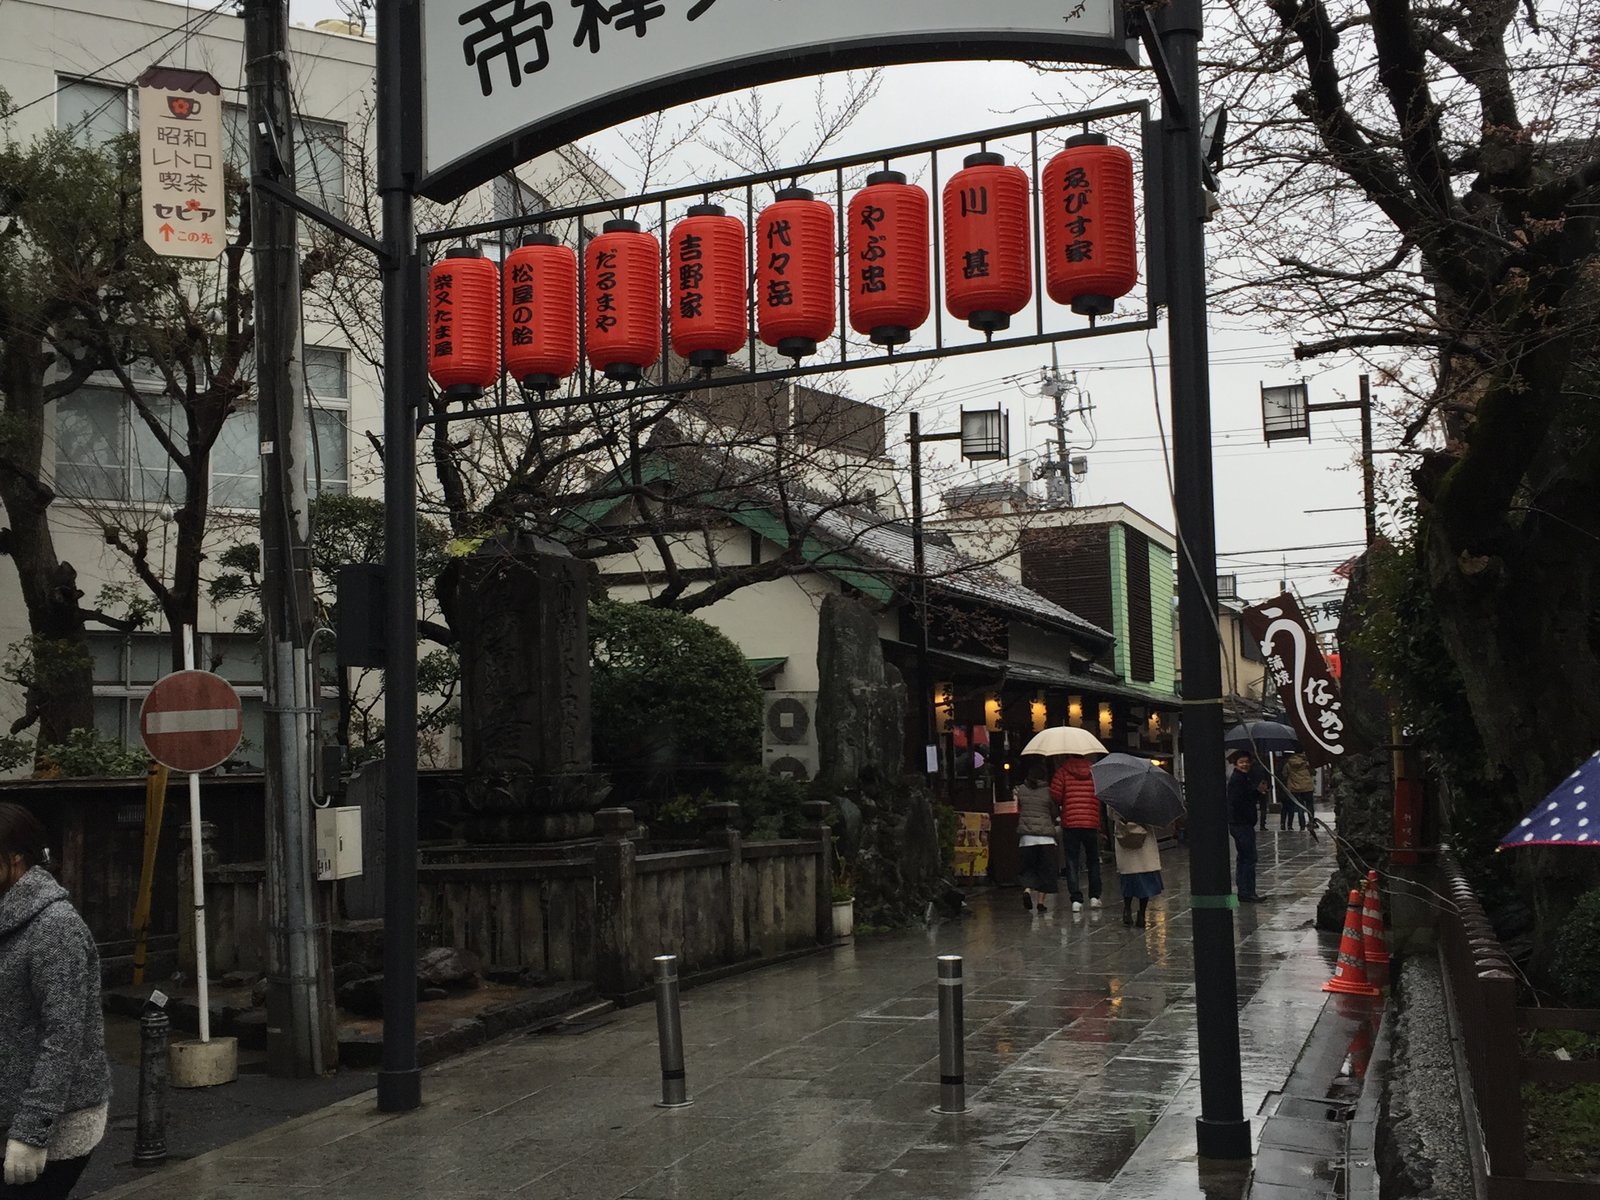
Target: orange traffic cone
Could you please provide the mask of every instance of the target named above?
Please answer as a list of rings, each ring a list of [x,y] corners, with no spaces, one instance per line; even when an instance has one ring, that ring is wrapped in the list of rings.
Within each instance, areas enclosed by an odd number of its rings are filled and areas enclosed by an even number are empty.
[[[1387,947],[1376,871],[1369,871],[1366,882],[1362,915],[1362,955],[1367,976],[1370,983],[1380,988],[1388,985],[1390,957]]]
[[[1348,898],[1347,914],[1334,975],[1322,988],[1325,992],[1374,997],[1380,995],[1379,989],[1371,985],[1367,980],[1362,952],[1361,916],[1362,902],[1362,889],[1352,889]]]

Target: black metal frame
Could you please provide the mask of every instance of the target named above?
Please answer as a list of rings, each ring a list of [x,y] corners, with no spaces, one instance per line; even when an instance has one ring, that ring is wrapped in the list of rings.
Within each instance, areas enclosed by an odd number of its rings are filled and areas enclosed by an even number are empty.
[[[1148,287],[1142,316],[1114,321],[1076,317],[1069,309],[1046,301],[1039,192],[1043,167],[1041,142],[1051,131],[1092,126],[1121,118],[1137,118],[1145,159],[1160,151],[1151,139],[1150,103],[1139,100],[751,174],[506,218],[464,224],[417,235],[421,247],[499,235],[502,254],[514,246],[507,233],[571,224],[579,231],[580,359],[576,388],[546,397],[534,397],[503,375],[498,384],[496,403],[421,416],[420,425],[448,424],[605,400],[642,400],[730,386],[760,384],[856,369],[892,367],[904,363],[1153,329],[1157,323],[1154,286]],[[683,378],[672,379],[666,248],[673,202],[700,202],[710,197],[740,197],[753,265],[758,188],[820,177],[830,183],[817,191],[835,205],[840,244],[836,268],[839,295],[836,332],[828,344],[836,349],[828,358],[771,369],[758,369],[754,293],[747,314],[748,366],[712,376],[683,366]],[[1027,138],[1027,164],[1034,193],[1031,322],[1035,332],[974,342],[950,340],[950,335],[965,328],[944,312],[942,292],[942,230],[939,215],[939,155],[961,148]],[[861,352],[866,340],[850,330],[847,307],[849,262],[843,246],[845,213],[851,192],[846,175],[855,169],[924,158],[928,165],[932,206],[934,305],[923,335],[931,328],[933,342],[889,351]],[[653,370],[661,381],[626,386],[609,383],[586,362],[582,337],[587,327],[582,312],[585,218],[642,210],[654,213],[647,226],[663,244],[662,358]],[[1074,327],[1048,328],[1048,314],[1077,321]]]

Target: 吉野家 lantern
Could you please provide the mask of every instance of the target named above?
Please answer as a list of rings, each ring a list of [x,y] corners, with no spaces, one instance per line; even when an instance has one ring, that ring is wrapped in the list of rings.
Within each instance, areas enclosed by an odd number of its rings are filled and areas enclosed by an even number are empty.
[[[708,370],[724,365],[730,355],[745,346],[748,314],[748,278],[745,225],[720,206],[707,203],[691,207],[686,218],[675,226],[669,238],[671,297],[670,324],[672,350],[696,367]]]
[[[1137,237],[1133,162],[1127,151],[1109,144],[1103,135],[1088,133],[1069,138],[1066,148],[1047,165],[1042,176],[1043,229],[1046,259],[1046,291],[1054,302],[1070,305],[1080,315],[1103,316],[1113,312],[1115,299],[1128,293],[1138,280]]]
[[[484,257],[478,248],[461,247],[448,250],[443,258],[432,267],[429,277],[428,349],[430,374],[448,400],[474,400],[495,383],[500,373],[499,278],[496,264]]]
[[[585,251],[586,351],[590,363],[611,379],[622,383],[642,380],[644,369],[654,364],[661,355],[661,247],[655,236],[641,230],[639,223],[629,220],[610,220]]]
[[[543,392],[551,390],[576,370],[578,359],[577,260],[572,250],[547,233],[528,234],[503,263],[504,356],[507,371],[528,388]]]
[[[947,311],[987,334],[1008,328],[1011,316],[1025,308],[1032,297],[1030,246],[1030,187],[1027,175],[1018,167],[1006,165],[1002,155],[986,151],[966,156],[963,169],[951,178],[943,192],[944,262]]]
[[[830,337],[836,328],[835,279],[836,240],[834,210],[807,189],[795,187],[778,190],[774,203],[762,211],[757,221],[757,321],[760,338],[786,356],[796,359],[815,353],[819,343]]]
[[[904,173],[886,170],[869,175],[866,186],[853,197],[849,207],[848,260],[851,327],[876,343],[893,348],[910,340],[911,332],[926,321],[931,311],[931,278],[929,254],[930,202],[925,190],[907,183]]]

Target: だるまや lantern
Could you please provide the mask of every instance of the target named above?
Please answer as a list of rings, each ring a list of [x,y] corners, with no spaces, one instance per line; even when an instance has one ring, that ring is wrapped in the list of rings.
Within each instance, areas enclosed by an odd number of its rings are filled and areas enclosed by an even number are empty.
[[[1102,316],[1113,312],[1115,299],[1128,293],[1137,281],[1137,231],[1132,157],[1122,148],[1109,145],[1103,135],[1088,133],[1070,138],[1065,149],[1051,160],[1042,174],[1046,290],[1051,299],[1082,315]]]
[[[1006,165],[1003,156],[989,151],[966,156],[963,169],[950,179],[943,192],[944,261],[947,311],[989,335],[1009,327],[1011,316],[1025,308],[1032,297],[1030,246],[1030,187],[1027,175],[1018,167]]]
[[[642,379],[644,369],[657,362],[661,353],[661,247],[655,236],[642,230],[636,221],[610,220],[585,251],[586,351],[590,363],[614,381],[633,382]]]
[[[886,170],[869,175],[866,186],[851,199],[848,215],[849,316],[852,327],[878,344],[893,347],[909,341],[912,331],[926,321],[931,312],[930,231],[930,200],[924,189],[907,183],[904,173]]]
[[[688,216],[674,227],[669,239],[671,296],[671,340],[673,351],[694,366],[708,370],[726,364],[728,356],[744,346],[747,333],[748,278],[745,225],[716,204],[703,204],[690,207]]]
[[[576,370],[578,359],[577,259],[573,251],[548,234],[538,233],[526,236],[519,247],[508,255],[503,265],[504,356],[507,371],[527,388],[548,392]]]
[[[835,275],[836,244],[834,210],[807,189],[795,187],[778,190],[775,202],[762,211],[757,222],[757,325],[762,341],[778,349],[781,354],[797,359],[816,352],[818,343],[830,337],[836,328]]]
[[[497,267],[476,248],[452,248],[430,271],[428,341],[430,375],[449,400],[476,400],[500,375],[499,278]]]

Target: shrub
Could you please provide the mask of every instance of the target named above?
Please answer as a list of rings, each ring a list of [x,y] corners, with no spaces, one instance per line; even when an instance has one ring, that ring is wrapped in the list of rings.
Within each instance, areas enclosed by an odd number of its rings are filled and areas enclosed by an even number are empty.
[[[1600,888],[1584,893],[1558,928],[1551,965],[1551,975],[1570,1003],[1583,1007],[1600,1007]]]
[[[119,739],[102,736],[90,728],[73,729],[64,741],[44,746],[40,751],[38,774],[42,776],[77,777],[107,777],[145,774],[150,759],[142,749],[125,746]]]

